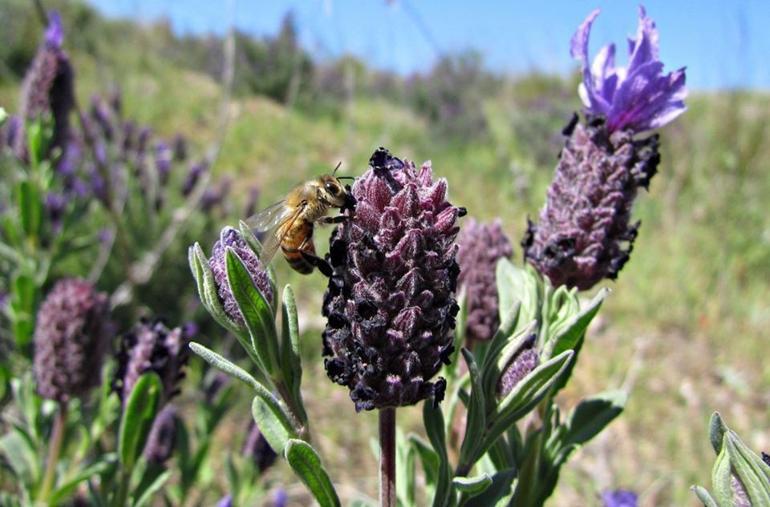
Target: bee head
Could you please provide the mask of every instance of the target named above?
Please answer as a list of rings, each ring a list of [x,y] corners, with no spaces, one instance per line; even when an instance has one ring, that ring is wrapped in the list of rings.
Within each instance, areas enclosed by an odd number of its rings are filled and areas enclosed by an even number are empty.
[[[319,190],[324,200],[334,207],[340,208],[344,206],[348,200],[346,191],[339,179],[331,175],[324,175],[318,179],[319,186]]]

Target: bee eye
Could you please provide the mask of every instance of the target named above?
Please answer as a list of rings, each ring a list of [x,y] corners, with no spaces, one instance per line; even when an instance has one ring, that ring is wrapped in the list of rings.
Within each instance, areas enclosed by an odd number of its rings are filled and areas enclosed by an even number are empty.
[[[340,192],[340,188],[338,186],[331,182],[327,182],[325,185],[325,189],[331,194],[334,196],[338,196]]]

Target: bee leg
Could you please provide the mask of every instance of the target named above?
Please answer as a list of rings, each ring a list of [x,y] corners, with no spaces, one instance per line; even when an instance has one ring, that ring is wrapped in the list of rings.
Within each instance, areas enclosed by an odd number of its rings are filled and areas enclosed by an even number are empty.
[[[338,215],[333,217],[325,216],[318,220],[318,223],[325,225],[342,223],[350,219],[350,217],[343,215]]]
[[[305,250],[299,250],[300,253],[305,261],[317,268],[321,273],[327,277],[331,277],[333,272],[331,265],[324,259],[316,255]]]

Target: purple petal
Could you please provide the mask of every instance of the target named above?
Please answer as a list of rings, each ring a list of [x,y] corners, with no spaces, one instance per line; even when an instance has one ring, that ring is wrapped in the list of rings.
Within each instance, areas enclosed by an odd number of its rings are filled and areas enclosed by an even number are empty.
[[[48,25],[45,31],[45,44],[49,47],[57,49],[61,48],[63,41],[63,31],[60,14],[56,11],[51,11],[48,15]]]

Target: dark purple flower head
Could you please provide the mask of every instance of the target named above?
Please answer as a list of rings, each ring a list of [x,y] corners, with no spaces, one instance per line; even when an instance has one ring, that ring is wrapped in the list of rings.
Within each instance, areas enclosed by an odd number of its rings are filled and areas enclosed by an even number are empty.
[[[539,354],[535,347],[536,335],[532,334],[524,343],[508,362],[501,374],[498,384],[498,392],[503,398],[514,389],[519,382],[538,366],[539,362]]]
[[[178,382],[184,377],[183,367],[186,363],[188,355],[188,343],[192,337],[184,334],[182,328],[178,327],[170,330],[159,320],[150,321],[142,320],[129,332],[123,336],[120,349],[118,353],[118,365],[113,382],[113,388],[125,403],[140,376],[145,373],[151,371],[158,374],[163,384],[164,392],[164,402],[170,399],[179,392]]]
[[[277,455],[271,447],[255,423],[251,420],[248,434],[241,453],[245,456],[252,459],[257,469],[261,472],[267,469],[275,462]]]
[[[475,341],[483,341],[492,338],[499,324],[498,307],[498,298],[496,284],[496,265],[499,259],[512,257],[513,249],[509,240],[504,233],[499,219],[489,224],[481,224],[470,218],[462,227],[458,237],[459,248],[457,258],[460,269],[458,285],[465,290],[465,302],[467,309],[466,337],[470,345]]]
[[[530,223],[523,243],[525,258],[537,268],[540,273],[548,277],[555,288],[561,285],[587,290],[604,278],[615,279],[629,257],[640,223],[631,224],[631,209],[639,187],[647,187],[659,164],[658,137],[654,135],[643,139],[634,139],[629,131],[609,132],[601,119],[594,119],[589,126],[572,123],[565,132],[569,137],[562,151],[554,179],[548,191],[546,205],[541,211],[539,224]]]
[[[446,200],[447,184],[444,179],[434,180],[429,162],[418,168],[411,162],[402,162],[381,148],[371,157],[369,170],[353,185],[352,193],[357,202],[355,212],[346,211],[350,219],[339,226],[333,234],[330,249],[330,259],[333,270],[324,299],[323,314],[328,320],[323,335],[323,352],[328,376],[335,382],[348,387],[357,410],[410,405],[433,396],[436,403],[443,397],[444,379],[428,382],[449,359],[452,346],[452,333],[458,308],[454,295],[459,270],[456,260],[457,218],[461,211]]]
[[[636,39],[629,39],[629,62],[626,68],[615,66],[615,44],[610,44],[602,48],[594,59],[593,64],[589,64],[588,48],[589,36],[592,24],[599,13],[598,9],[593,11],[580,26],[571,41],[571,55],[582,62],[583,80],[579,88],[579,92],[589,114],[605,117],[609,131],[628,130],[636,133],[659,128],[670,122],[686,110],[684,100],[687,94],[685,86],[685,68],[663,75],[663,63],[659,60],[658,33],[654,21],[647,16],[644,8],[640,6],[640,18]]]
[[[176,430],[178,422],[177,410],[174,405],[168,404],[157,414],[154,420],[144,448],[143,455],[148,462],[158,465],[164,465],[172,455],[175,444]]]
[[[109,320],[109,305],[107,295],[96,291],[90,282],[77,279],[63,279],[56,283],[38,310],[34,339],[34,373],[40,395],[48,399],[63,401],[84,395],[87,391],[101,383],[101,372],[104,354],[107,347],[110,329]]]
[[[39,48],[34,59],[25,75],[20,104],[21,115],[24,121],[32,121],[45,114],[50,114],[54,122],[54,130],[51,142],[51,148],[64,146],[69,136],[69,114],[74,106],[74,72],[68,56],[61,48],[63,37],[60,17],[55,13],[51,13],[43,44]],[[21,157],[25,156],[25,136],[19,135],[16,140],[15,151]]]
[[[254,283],[268,303],[272,304],[273,298],[272,286],[267,272],[256,254],[247,243],[238,230],[231,227],[225,227],[220,234],[220,238],[214,245],[209,263],[217,287],[217,291],[225,312],[232,321],[242,325],[244,321],[239,308],[230,288],[227,276],[226,261],[226,249],[230,247],[243,263],[250,275]]]
[[[232,507],[233,505],[233,501],[232,496],[229,494],[219,500],[217,504],[217,507]]]
[[[188,149],[187,146],[187,142],[184,136],[178,133],[174,138],[173,145],[173,156],[174,160],[178,162],[185,161],[187,158]]]
[[[617,490],[605,491],[602,496],[603,507],[637,507],[638,503],[638,496],[634,491],[619,489]]]
[[[63,195],[59,193],[52,193],[47,194],[45,204],[46,213],[53,229],[58,231],[61,227],[63,218],[68,202],[67,198]]]

